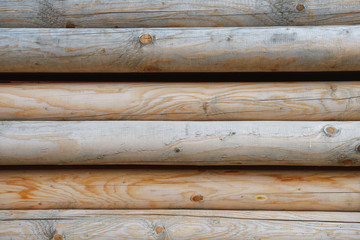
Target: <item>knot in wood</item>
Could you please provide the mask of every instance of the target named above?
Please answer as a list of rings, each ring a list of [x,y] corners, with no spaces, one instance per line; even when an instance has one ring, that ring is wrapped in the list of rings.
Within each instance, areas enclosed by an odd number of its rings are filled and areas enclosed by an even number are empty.
[[[323,132],[324,130],[325,135],[329,137],[332,137],[337,136],[340,132],[340,130],[335,128],[336,127],[330,126],[325,126]]]
[[[303,11],[305,8],[305,6],[301,4],[298,4],[296,7],[297,10],[299,11]]]
[[[148,44],[150,44],[153,40],[152,36],[148,34],[144,34],[140,36],[140,42],[145,45]]]
[[[202,201],[203,200],[203,196],[199,194],[195,195],[194,194],[191,198],[191,201],[196,202]]]
[[[360,153],[360,144],[356,146],[356,150],[359,154]]]
[[[156,233],[159,234],[163,232],[163,228],[161,226],[157,226],[155,229]]]
[[[62,240],[63,238],[61,234],[56,234],[53,236],[53,240]]]

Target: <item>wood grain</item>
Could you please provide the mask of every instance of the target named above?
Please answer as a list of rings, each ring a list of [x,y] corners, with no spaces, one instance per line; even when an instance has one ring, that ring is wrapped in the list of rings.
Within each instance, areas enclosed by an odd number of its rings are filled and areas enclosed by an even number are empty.
[[[290,25],[331,25],[336,24],[347,25],[360,23],[360,2],[353,0],[303,0],[299,1],[293,0],[282,1],[274,0],[265,1],[257,0],[222,0],[203,1],[185,0],[154,0],[150,1],[142,0],[106,0],[100,1],[84,0],[80,1],[70,0],[29,0],[25,1],[17,0],[0,0],[0,27],[18,28],[23,27],[43,27],[58,28],[71,27],[90,28],[157,27],[220,27]]]
[[[219,83],[153,83],[146,82],[138,83],[49,83],[33,84],[29,83],[13,84],[0,84],[0,120],[180,120],[211,120],[226,121],[249,120],[298,120],[327,121],[331,120],[340,121],[360,121],[360,81],[343,82],[287,82],[269,83],[265,82]]]
[[[152,167],[140,168],[118,167],[104,168],[98,167],[93,169],[80,168],[76,169],[66,168],[34,168],[27,170],[19,170],[15,168],[1,168],[0,173],[0,209],[124,209],[171,209],[186,208],[190,209],[269,210],[297,210],[360,211],[360,169],[325,169],[316,170],[295,168],[291,169],[223,168],[158,168]]]
[[[296,239],[302,240],[325,239],[332,240],[359,239],[360,231],[360,212],[313,212],[263,211],[232,211],[210,210],[24,210],[13,210],[11,211],[0,211],[0,239],[64,239],[68,240],[89,239],[161,239],[165,240],[176,239],[265,239],[281,240]]]
[[[175,121],[73,121],[49,121],[28,122],[4,121],[0,124],[0,165],[29,165],[44,164],[48,165],[57,164],[73,165],[94,164],[137,164],[180,165],[300,165],[323,166],[360,166],[360,136],[359,132],[360,122],[297,122],[293,121],[281,122],[275,121],[265,122],[255,121],[207,122]]]
[[[328,71],[360,71],[360,50],[358,46],[360,35],[360,26],[336,26],[322,27],[271,27],[249,28],[178,28],[76,29],[0,29],[0,72],[172,72],[229,72]],[[148,42],[141,42],[142,37]]]

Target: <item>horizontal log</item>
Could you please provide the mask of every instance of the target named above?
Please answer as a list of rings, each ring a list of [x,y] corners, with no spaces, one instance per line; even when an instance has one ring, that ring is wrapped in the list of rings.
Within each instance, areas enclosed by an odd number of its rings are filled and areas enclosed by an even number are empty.
[[[84,83],[0,84],[0,120],[188,120],[217,120],[221,121],[254,120],[309,120],[318,121],[339,120],[356,121],[360,120],[360,81],[353,82],[298,82],[268,83],[264,82],[250,83],[122,83]]]
[[[275,240],[284,239],[326,239],[330,240],[359,239],[360,230],[360,212],[303,212],[265,211],[232,211],[210,210],[24,210],[11,210],[9,211],[0,211],[0,238],[17,240],[24,239],[65,239],[69,240],[86,239],[195,239],[271,239]]]
[[[224,1],[218,0],[208,1],[154,0],[150,1],[142,0],[105,0],[101,1],[84,0],[80,1],[70,0],[29,0],[25,1],[17,0],[0,0],[0,7],[1,11],[0,18],[0,27],[45,27],[60,28],[65,27],[72,28],[77,27],[84,28],[121,27],[208,27],[264,26],[275,25],[332,25],[336,24],[347,25],[360,23],[360,2],[352,0],[330,0],[292,1],[230,0]]]
[[[0,165],[9,165],[64,164],[69,165],[92,164],[133,164],[188,165],[300,165],[323,166],[360,166],[360,135],[357,130],[360,126],[360,122],[295,122],[291,121],[283,122],[262,122],[254,121],[226,122],[148,121],[80,121],[76,122],[68,121],[51,121],[27,122],[3,121],[0,125]]]
[[[360,211],[360,169],[318,170],[293,168],[288,169],[224,168],[159,168],[151,167],[143,168],[115,167],[107,168],[95,167],[91,169],[51,168],[34,168],[27,170],[19,170],[15,168],[1,168],[0,173],[0,209],[117,209],[121,208],[136,209],[176,209],[181,208],[245,210],[295,210]]]
[[[0,72],[172,72],[235,72],[308,71],[360,71],[360,50],[358,46],[360,35],[360,26],[336,26],[322,27],[274,27],[252,28],[156,28],[134,29],[0,29]]]

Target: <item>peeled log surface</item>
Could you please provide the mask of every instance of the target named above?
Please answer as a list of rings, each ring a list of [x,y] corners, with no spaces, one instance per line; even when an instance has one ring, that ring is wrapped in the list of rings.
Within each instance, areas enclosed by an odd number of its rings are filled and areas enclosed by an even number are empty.
[[[0,72],[172,72],[228,72],[313,71],[360,71],[360,26],[337,26],[325,27],[272,27],[250,28],[164,28],[124,29],[0,29]]]
[[[292,82],[268,83],[264,82],[248,83],[168,83],[84,83],[0,84],[0,120],[179,120],[183,121],[212,120],[225,121],[248,120],[302,120],[325,121],[331,120],[342,121],[347,120],[356,121],[360,120],[360,81],[352,82]]]
[[[0,238],[17,240],[26,239],[64,239],[68,240],[89,239],[167,239],[184,239],[188,240],[209,239],[222,239],[227,240],[240,239],[301,240],[326,239],[330,240],[359,239],[360,231],[360,212],[339,212],[251,211],[192,210],[13,210],[11,211],[0,211]]]
[[[236,210],[295,210],[360,211],[360,169],[329,169],[271,168],[262,169],[250,168],[170,168],[150,167],[142,168],[116,167],[112,166],[108,168],[94,167],[90,169],[78,168],[35,168],[24,170],[3,167],[0,171],[0,209],[123,209],[176,209],[180,208]]]
[[[343,25],[360,24],[360,2],[353,0],[309,0],[305,1],[287,0],[271,0],[267,1],[257,0],[250,1],[246,0],[214,0],[210,1],[178,0],[104,0],[100,1],[86,0],[77,1],[73,0],[29,0],[25,1],[19,0],[0,0],[0,27],[48,27],[52,28],[77,27],[83,28],[144,27],[225,27],[248,26],[293,25],[329,25],[338,24]]]
[[[323,166],[360,166],[360,122],[296,122],[290,121],[282,122],[272,121],[268,122],[252,121],[210,122],[164,121],[53,121],[26,122],[3,121],[0,125],[0,165],[30,165],[43,164],[47,165],[58,164],[76,165],[85,164],[138,164],[183,165],[300,165]]]

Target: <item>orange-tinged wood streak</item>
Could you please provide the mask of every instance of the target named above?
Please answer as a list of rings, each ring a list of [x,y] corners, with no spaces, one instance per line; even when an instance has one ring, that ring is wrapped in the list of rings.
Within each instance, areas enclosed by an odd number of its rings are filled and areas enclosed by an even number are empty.
[[[72,169],[68,168],[19,170],[2,168],[0,176],[0,209],[116,209],[120,208],[147,209],[165,208],[170,209],[182,208],[205,209],[235,209],[268,210],[317,210],[360,211],[360,173],[358,169],[318,170],[290,169],[257,169],[249,168],[245,169],[235,168],[228,169],[186,168],[179,169],[169,168],[122,168],[118,167],[106,168]]]
[[[285,239],[299,239],[306,240],[319,239],[338,240],[349,239],[359,239],[360,230],[360,212],[341,212],[265,211],[195,210],[7,210],[0,212],[0,238],[17,240],[24,239],[64,239],[68,240],[89,239],[187,239],[193,240],[204,239],[268,239],[272,240]]]
[[[358,1],[352,0],[313,0],[301,1],[289,0],[285,1],[271,0],[267,1],[257,0],[250,1],[244,0],[215,0],[209,1],[179,0],[154,0],[150,1],[142,0],[105,0],[101,1],[84,0],[80,1],[68,0],[57,1],[53,0],[29,0],[25,1],[17,0],[0,0],[1,13],[0,18],[0,27],[20,28],[24,27],[81,28],[103,28],[146,27],[231,27],[240,26],[319,25],[347,25],[360,23],[360,5]]]
[[[77,29],[0,29],[0,72],[257,72],[300,71],[358,71],[360,67],[360,51],[358,44],[360,37],[360,26],[275,27],[243,28],[159,28]],[[150,35],[153,40],[147,44],[143,44],[140,40],[143,35]]]
[[[324,121],[333,120],[340,121],[349,120],[356,121],[360,120],[360,82],[354,81],[352,82],[288,82],[268,83],[264,82],[220,83],[152,83],[147,82],[137,83],[80,83],[0,84],[0,120],[193,120],[217,120],[221,121],[248,120],[307,120]]]

